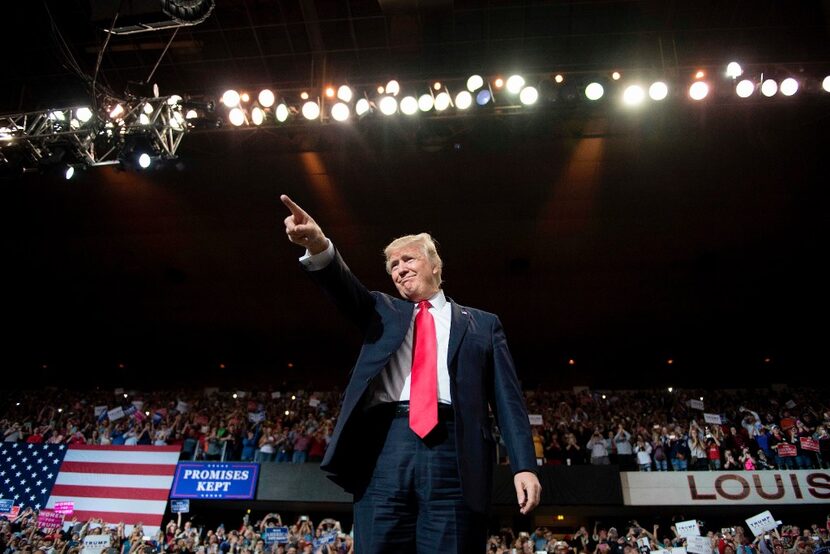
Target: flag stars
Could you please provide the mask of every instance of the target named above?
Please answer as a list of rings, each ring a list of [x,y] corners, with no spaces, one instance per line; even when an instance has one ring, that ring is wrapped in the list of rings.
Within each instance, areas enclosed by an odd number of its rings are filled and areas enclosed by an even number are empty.
[[[45,471],[49,468],[48,467],[47,465],[43,465],[42,468],[43,471]]]
[[[19,471],[15,473],[15,477],[20,477],[22,474],[23,473]]]
[[[41,494],[45,494],[47,490],[46,488],[42,488],[41,490]]]
[[[28,449],[32,449],[34,446],[35,445],[31,443],[29,444],[28,445]]]
[[[48,475],[47,473],[47,478],[50,479],[54,476],[52,475],[54,474],[50,473]]]

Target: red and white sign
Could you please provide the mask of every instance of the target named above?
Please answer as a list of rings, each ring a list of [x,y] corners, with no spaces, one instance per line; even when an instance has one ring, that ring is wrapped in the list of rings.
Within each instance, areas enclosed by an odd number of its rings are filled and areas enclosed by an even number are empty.
[[[791,444],[785,443],[779,443],[776,451],[779,457],[792,457],[797,456],[797,450],[796,446]]]
[[[812,438],[806,437],[801,437],[800,441],[802,449],[815,452],[819,452],[819,445],[818,441]]]
[[[830,503],[830,472],[823,470],[794,470],[790,471],[746,471],[724,472],[620,472],[625,505],[690,505],[745,505]]]

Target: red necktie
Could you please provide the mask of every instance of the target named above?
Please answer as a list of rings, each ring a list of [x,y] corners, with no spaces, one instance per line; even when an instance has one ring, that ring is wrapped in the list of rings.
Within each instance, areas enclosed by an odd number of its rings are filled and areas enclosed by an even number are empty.
[[[419,302],[419,311],[415,318],[413,363],[411,371],[409,424],[411,429],[422,439],[437,425],[438,419],[437,394],[437,342],[434,318],[429,311],[430,303],[426,300]]]

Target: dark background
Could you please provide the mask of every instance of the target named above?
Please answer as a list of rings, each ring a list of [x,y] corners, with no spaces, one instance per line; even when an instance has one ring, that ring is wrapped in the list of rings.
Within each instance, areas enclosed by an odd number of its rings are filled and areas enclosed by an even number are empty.
[[[317,124],[278,129],[223,129],[186,134],[177,161],[141,173],[98,167],[71,181],[41,174],[1,180],[5,371],[12,386],[119,384],[143,387],[223,385],[243,388],[281,382],[343,384],[360,339],[312,285],[295,263],[301,251],[284,238],[279,193],[287,193],[315,216],[368,287],[394,292],[382,264],[381,248],[394,236],[427,230],[440,241],[446,292],[458,302],[500,314],[525,385],[617,387],[800,384],[825,365],[827,213],[826,159],[830,94],[806,90],[789,99],[739,101],[721,77],[718,95],[697,106],[678,91],[664,103],[628,113],[609,99],[597,105],[559,99],[512,117],[481,113],[467,117],[367,120],[344,127]],[[684,89],[698,66],[715,76],[733,57],[779,77],[790,73],[821,80],[829,68],[825,2],[437,2],[435,11],[414,8],[406,2],[218,1],[216,11],[201,25],[180,31],[155,74],[163,93],[219,95],[230,84],[254,92],[264,84],[295,90],[336,82],[375,85],[388,79],[462,78],[474,70],[493,75],[515,69],[539,74],[563,70],[568,84],[619,69],[626,75],[664,75]],[[88,88],[59,51],[46,6],[80,67],[91,75],[110,20],[79,1],[24,3],[11,12],[36,39],[17,45],[0,98],[0,111],[7,113],[82,103]],[[125,90],[149,74],[171,32],[112,38],[98,77],[114,91]]]

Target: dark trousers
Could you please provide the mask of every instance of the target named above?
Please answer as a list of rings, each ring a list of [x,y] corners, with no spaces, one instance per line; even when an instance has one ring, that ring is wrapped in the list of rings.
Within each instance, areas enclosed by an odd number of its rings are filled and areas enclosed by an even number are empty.
[[[463,499],[457,461],[453,417],[442,417],[437,427],[422,441],[409,427],[408,417],[391,415],[369,417],[371,432],[383,440],[376,463],[367,486],[355,495],[354,507],[355,525],[355,552],[362,554],[382,554],[470,553],[479,554],[486,549],[486,515],[471,511]]]

